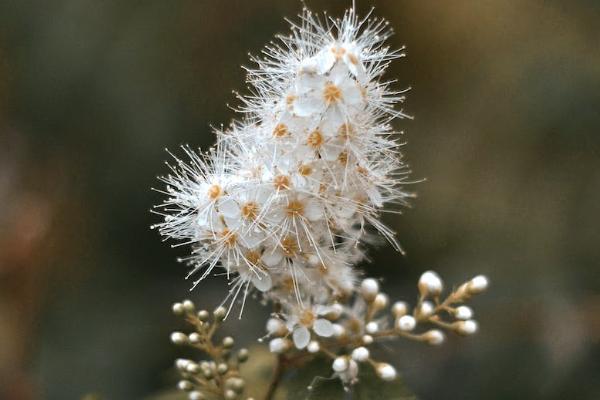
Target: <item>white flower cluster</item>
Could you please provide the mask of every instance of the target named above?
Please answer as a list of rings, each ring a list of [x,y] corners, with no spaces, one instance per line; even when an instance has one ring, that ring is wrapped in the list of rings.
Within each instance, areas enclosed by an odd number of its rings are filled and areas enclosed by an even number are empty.
[[[266,327],[268,333],[270,350],[275,353],[290,353],[305,349],[310,353],[319,353],[332,359],[331,367],[335,376],[339,377],[344,384],[349,385],[354,384],[358,379],[360,368],[363,363],[371,366],[382,380],[392,380],[396,378],[396,370],[392,365],[378,361],[372,357],[370,347],[375,343],[400,337],[417,341],[436,346],[442,344],[445,339],[444,330],[467,336],[476,333],[478,325],[473,319],[473,311],[464,302],[485,290],[488,284],[487,278],[480,275],[462,284],[445,298],[441,299],[443,284],[441,279],[434,271],[426,271],[420,278],[418,284],[420,295],[416,304],[412,309],[404,302],[395,302],[390,307],[388,295],[380,291],[379,283],[375,279],[367,278],[362,281],[358,292],[351,301],[303,309],[300,314],[280,315],[269,320]]]
[[[193,246],[193,253],[184,260],[194,267],[189,275],[197,276],[194,286],[219,268],[223,268],[231,284],[228,299],[232,304],[241,292],[244,300],[253,287],[281,305],[289,317],[287,324],[293,326],[307,318],[307,311],[317,316],[311,328],[319,336],[333,335],[330,322],[318,316],[336,311],[327,306],[333,299],[351,294],[355,289],[357,273],[353,267],[364,255],[359,245],[368,238],[367,227],[371,225],[399,249],[391,230],[381,223],[379,215],[385,202],[403,204],[410,195],[400,188],[409,171],[400,158],[399,143],[390,121],[406,116],[394,106],[404,100],[402,92],[394,91],[380,78],[391,60],[403,55],[383,45],[389,33],[386,21],[374,19],[359,20],[351,9],[341,20],[329,20],[324,24],[306,9],[299,25],[292,24],[291,34],[281,38],[282,44],[265,48],[265,58],[255,59],[259,67],[248,70],[248,80],[253,87],[251,96],[240,97],[245,118],[225,131],[217,131],[218,143],[209,152],[202,154],[185,148],[189,161],[178,160],[171,168],[172,173],[165,177],[167,199],[156,210],[165,220],[156,225],[162,235]],[[307,330],[296,330],[293,335],[298,342],[306,344],[310,336]]]

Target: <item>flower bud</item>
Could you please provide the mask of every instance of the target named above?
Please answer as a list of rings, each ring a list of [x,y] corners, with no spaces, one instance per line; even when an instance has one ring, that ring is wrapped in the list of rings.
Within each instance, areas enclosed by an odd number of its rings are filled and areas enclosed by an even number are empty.
[[[416,321],[414,317],[410,315],[405,315],[401,317],[396,321],[396,328],[402,331],[407,332],[412,331],[416,326]]]
[[[404,302],[399,301],[394,303],[391,310],[394,317],[399,318],[407,314],[408,310],[408,305]]]
[[[236,392],[230,389],[229,389],[225,391],[224,396],[225,400],[233,400],[237,398],[238,396]]]
[[[188,391],[192,389],[193,387],[192,383],[186,380],[183,380],[179,381],[177,386],[179,390],[186,391]]]
[[[363,362],[367,360],[369,358],[370,354],[368,349],[364,347],[360,346],[353,350],[352,355],[352,359],[359,362]]]
[[[472,279],[468,284],[468,290],[470,294],[478,294],[486,290],[488,286],[488,278],[482,275],[479,275]]]
[[[188,341],[188,337],[183,333],[179,332],[173,332],[170,337],[171,340],[174,344],[179,345],[184,344]]]
[[[425,297],[426,296],[439,296],[443,289],[443,284],[441,279],[438,274],[433,271],[427,271],[421,275],[418,283],[418,287],[421,295]]]
[[[389,300],[387,295],[383,293],[378,293],[375,297],[373,301],[373,306],[376,311],[383,309],[388,305]]]
[[[455,315],[456,318],[462,320],[467,320],[473,317],[473,312],[471,308],[467,306],[460,306],[456,308]]]
[[[228,366],[226,363],[220,363],[217,367],[217,372],[221,375],[223,375],[228,372],[229,367]]]
[[[362,343],[366,345],[368,345],[372,344],[374,340],[372,336],[370,335],[364,335],[361,339]]]
[[[182,303],[183,309],[184,307],[185,312],[192,313],[195,311],[195,307],[193,302],[190,300],[184,300]]]
[[[249,353],[248,349],[244,348],[243,348],[238,351],[237,356],[238,361],[243,363],[243,362],[247,361],[249,354]]]
[[[182,315],[184,312],[185,311],[182,303],[176,302],[178,303],[174,303],[172,307],[172,310],[175,315]]]
[[[337,357],[334,361],[332,365],[332,369],[336,372],[342,372],[348,369],[348,359],[345,357]]]
[[[389,364],[385,363],[379,363],[376,367],[376,372],[379,377],[385,381],[391,381],[395,379],[397,375],[395,368]]]
[[[201,392],[197,391],[191,391],[188,396],[189,400],[204,400],[205,398],[204,396]]]
[[[445,339],[444,333],[439,330],[435,329],[427,332],[422,335],[422,336],[428,344],[433,345],[439,345],[443,343]]]
[[[278,336],[284,336],[287,330],[285,324],[280,319],[274,318],[270,318],[267,322],[266,329],[269,335]]]
[[[226,336],[222,341],[222,343],[223,347],[227,348],[231,348],[234,346],[234,342],[235,343],[233,338],[229,336]]]
[[[209,321],[208,320],[210,316],[209,312],[206,310],[200,310],[197,315],[199,320],[203,322]]]
[[[224,320],[227,313],[226,309],[223,307],[221,306],[216,309],[215,310],[213,314],[215,319],[215,320],[220,322]]]
[[[367,323],[365,327],[366,332],[370,334],[374,334],[378,332],[379,331],[379,327],[377,322],[372,321],[372,322]]]
[[[316,353],[320,350],[320,346],[318,342],[316,341],[312,341],[307,345],[307,349],[309,353]]]
[[[368,301],[372,301],[379,292],[379,284],[375,279],[371,278],[367,278],[362,281],[360,289],[363,297]]]
[[[458,321],[452,324],[457,333],[461,334],[462,335],[471,335],[477,332],[478,328],[478,325],[476,321],[472,320],[468,320],[464,321]]]
[[[287,339],[279,338],[275,338],[269,342],[269,348],[271,352],[276,353],[282,353],[286,351],[289,347],[289,342]]]
[[[200,342],[201,338],[199,334],[195,332],[193,332],[188,336],[189,340],[190,343],[195,344],[199,342]]]
[[[434,310],[434,304],[428,301],[423,301],[417,311],[417,317],[421,319],[424,319],[429,317],[433,314]]]

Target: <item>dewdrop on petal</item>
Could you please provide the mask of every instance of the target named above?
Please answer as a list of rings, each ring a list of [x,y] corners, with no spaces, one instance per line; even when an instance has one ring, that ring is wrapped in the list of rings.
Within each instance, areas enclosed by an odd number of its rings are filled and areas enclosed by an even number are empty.
[[[391,381],[397,378],[397,373],[395,368],[389,364],[385,363],[379,363],[376,367],[376,372],[377,374],[382,380],[387,381]]]
[[[443,284],[441,279],[438,274],[433,271],[427,271],[422,274],[419,280],[418,285],[419,290],[422,296],[439,296],[443,289]]]

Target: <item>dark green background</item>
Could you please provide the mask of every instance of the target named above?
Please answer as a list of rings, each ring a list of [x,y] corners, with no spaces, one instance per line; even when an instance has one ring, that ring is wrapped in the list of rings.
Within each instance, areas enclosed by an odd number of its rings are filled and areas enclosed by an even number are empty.
[[[2,0],[0,4],[0,395],[2,399],[74,399],[94,390],[111,399],[138,399],[174,384],[168,371],[178,352],[168,341],[168,333],[178,325],[169,310],[172,302],[187,296],[210,308],[217,304],[225,294],[225,280],[214,278],[189,295],[184,267],[174,261],[185,249],[172,249],[147,227],[158,220],[147,211],[161,196],[149,190],[164,171],[165,149],[186,143],[207,148],[214,140],[208,125],[226,123],[235,115],[225,104],[235,102],[231,90],[245,88],[241,64],[248,64],[247,51],[255,53],[277,33],[288,30],[284,19],[300,12],[300,1],[232,1]],[[397,123],[409,143],[404,150],[417,178],[428,180],[410,187],[420,195],[406,215],[386,217],[408,254],[404,258],[385,245],[372,250],[368,274],[387,278],[384,286],[392,298],[414,300],[416,279],[425,268],[438,270],[450,286],[481,272],[491,277],[491,291],[473,303],[482,331],[472,339],[451,338],[441,349],[410,343],[392,344],[385,349],[409,385],[422,399],[600,399],[600,312],[599,277],[600,234],[600,4],[596,1],[491,0],[429,1],[357,1],[362,12],[375,5],[375,15],[386,17],[396,31],[391,46],[407,45],[408,58],[394,63],[387,77],[398,78],[398,88],[413,87],[405,110],[416,119]],[[233,320],[226,326],[241,342],[251,343],[260,335],[267,310],[251,302],[242,321]],[[307,0],[313,10],[340,14],[349,2]]]

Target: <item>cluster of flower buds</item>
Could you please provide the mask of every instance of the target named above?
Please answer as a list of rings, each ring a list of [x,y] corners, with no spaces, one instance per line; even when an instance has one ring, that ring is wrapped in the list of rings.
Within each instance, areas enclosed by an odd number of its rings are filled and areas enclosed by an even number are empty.
[[[217,308],[213,313],[203,310],[197,311],[192,301],[187,300],[173,305],[173,311],[177,316],[181,316],[195,328],[192,333],[173,332],[170,339],[174,344],[190,346],[202,352],[209,357],[209,360],[199,362],[186,359],[177,359],[175,365],[182,378],[177,385],[179,389],[186,392],[190,400],[220,399],[229,400],[240,400],[244,398],[245,381],[240,374],[239,366],[248,360],[248,350],[244,348],[234,351],[235,340],[231,337],[226,337],[216,344],[213,337],[217,329],[225,318],[226,310],[222,307]],[[245,400],[252,400],[250,397]]]
[[[361,283],[357,294],[346,303],[335,302],[328,306],[319,305],[303,309],[299,315],[279,313],[269,320],[266,327],[270,350],[275,353],[290,353],[305,352],[324,355],[332,359],[333,374],[341,379],[346,384],[352,384],[356,382],[361,364],[369,364],[382,380],[393,380],[396,376],[396,369],[389,364],[375,360],[371,356],[370,346],[381,341],[401,337],[433,345],[441,345],[445,339],[444,331],[450,331],[462,335],[473,335],[477,330],[477,324],[473,319],[473,310],[465,304],[472,296],[484,291],[488,285],[487,278],[480,275],[464,283],[442,300],[443,283],[438,274],[432,271],[426,271],[420,278],[418,284],[419,295],[416,305],[411,309],[407,303],[400,301],[389,305],[389,297],[381,291],[377,280],[370,278],[364,279]]]

